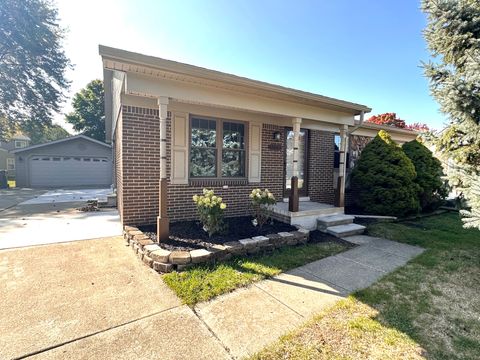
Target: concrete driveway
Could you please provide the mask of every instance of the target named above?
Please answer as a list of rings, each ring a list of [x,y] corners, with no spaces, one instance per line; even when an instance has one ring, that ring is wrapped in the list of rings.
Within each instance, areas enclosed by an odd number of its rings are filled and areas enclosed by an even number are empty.
[[[191,309],[181,304],[179,300],[164,284],[160,276],[141,262],[124,243],[120,236],[95,240],[81,241],[16,249],[0,250],[0,358],[84,359],[217,359],[228,358],[228,354],[218,341]]]
[[[121,224],[117,209],[103,209],[98,212],[84,212],[76,210],[85,204],[87,200],[95,198],[103,198],[110,193],[111,189],[97,189],[53,190],[9,189],[0,191],[0,249],[82,240],[121,235]]]

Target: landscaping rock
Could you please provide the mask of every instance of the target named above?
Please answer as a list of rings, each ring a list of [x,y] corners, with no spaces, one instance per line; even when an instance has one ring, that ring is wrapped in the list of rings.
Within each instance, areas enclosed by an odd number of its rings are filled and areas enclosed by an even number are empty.
[[[131,231],[137,231],[140,230],[136,227],[130,226],[124,226],[124,229],[126,232]]]
[[[139,235],[135,235],[131,238],[135,241],[138,242],[139,240],[150,239],[149,237],[142,233],[142,234]]]
[[[174,266],[172,264],[168,263],[164,263],[153,261],[153,269],[159,272],[163,272],[166,273],[170,272],[174,270]]]
[[[212,252],[209,251],[205,249],[196,249],[198,250],[194,250],[190,251],[191,261],[193,263],[199,263],[208,261],[212,256]]]
[[[186,270],[189,268],[190,268],[195,264],[191,263],[190,264],[178,265],[177,266],[177,271],[181,271]]]
[[[169,262],[173,264],[177,264],[181,265],[190,263],[191,261],[190,251],[174,251],[170,253]]]
[[[150,253],[154,251],[159,250],[161,249],[159,245],[155,244],[152,244],[144,246],[144,251],[147,251],[145,252]]]
[[[232,241],[224,244],[226,251],[234,255],[240,255],[245,253],[245,250],[243,245],[238,241]]]
[[[212,253],[212,259],[220,260],[224,259],[226,253],[227,254],[228,253],[226,247],[223,245],[219,245],[217,244],[207,248],[209,249],[206,249]]]
[[[281,247],[284,243],[283,239],[280,235],[276,234],[270,234],[265,236],[269,239],[270,244],[277,248]]]
[[[291,232],[292,233],[297,241],[299,241],[297,242],[303,244],[307,243],[308,239],[307,233],[306,235],[305,233],[298,231]]]
[[[257,241],[257,246],[259,246],[261,247],[269,245],[269,238],[264,236],[257,236],[252,238],[253,240]]]
[[[163,249],[160,248],[160,249],[150,252],[149,256],[155,261],[161,263],[168,263],[171,252],[167,250]]]
[[[142,231],[138,230],[132,230],[128,231],[128,238],[131,239],[136,235],[144,235]]]
[[[151,239],[147,238],[148,239],[142,239],[137,241],[137,244],[141,247],[139,248],[143,249],[143,247],[149,245],[153,245],[154,243]]]
[[[148,256],[145,254],[144,253],[142,260],[144,263],[150,267],[152,267],[153,263],[153,259]]]
[[[251,249],[256,247],[258,242],[257,241],[250,238],[246,238],[248,239],[243,239],[238,241],[244,246],[247,251]]]

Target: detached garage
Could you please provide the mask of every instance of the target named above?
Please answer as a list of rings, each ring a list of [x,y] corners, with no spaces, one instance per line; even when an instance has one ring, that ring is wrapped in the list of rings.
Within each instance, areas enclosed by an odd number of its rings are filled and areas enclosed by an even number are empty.
[[[16,159],[16,187],[48,188],[59,187],[109,187],[112,183],[112,149],[110,145],[82,135],[68,138],[28,147],[13,151]]]

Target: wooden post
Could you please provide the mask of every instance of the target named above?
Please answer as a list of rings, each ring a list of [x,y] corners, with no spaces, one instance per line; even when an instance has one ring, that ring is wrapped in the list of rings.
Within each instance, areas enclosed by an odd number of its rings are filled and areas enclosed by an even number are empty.
[[[168,240],[169,234],[169,221],[167,211],[168,197],[168,193],[166,174],[166,165],[167,157],[166,146],[167,136],[166,132],[167,114],[167,107],[169,100],[165,97],[158,98],[160,125],[160,172],[159,195],[159,215],[157,218],[157,241],[160,242]]]
[[[298,183],[298,177],[294,175],[291,179],[291,191],[289,199],[289,211],[292,212],[298,212],[299,210],[299,204]]]

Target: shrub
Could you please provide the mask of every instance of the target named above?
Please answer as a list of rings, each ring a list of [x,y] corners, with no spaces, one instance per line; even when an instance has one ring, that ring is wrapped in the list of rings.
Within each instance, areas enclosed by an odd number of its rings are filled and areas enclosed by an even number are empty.
[[[381,215],[403,216],[419,210],[418,191],[418,186],[415,182],[416,173],[414,165],[399,146],[393,141],[388,133],[382,130],[377,135],[363,150],[351,176],[351,183],[356,195],[355,199],[356,205],[366,213]]]
[[[415,181],[419,186],[419,199],[422,210],[433,209],[441,205],[441,204],[447,195],[447,189],[443,180],[442,181],[443,171],[441,163],[438,159],[434,157],[431,151],[417,140],[414,140],[403,144],[402,148],[414,165],[417,175]]]
[[[257,225],[261,228],[271,217],[272,211],[273,211],[272,207],[276,202],[276,200],[272,193],[267,189],[263,190],[256,188],[258,189],[253,189],[250,195],[252,206],[254,213],[254,225]]]
[[[213,190],[203,189],[203,195],[194,195],[193,200],[197,206],[197,211],[199,215],[200,220],[203,226],[203,230],[207,232],[210,237],[214,234],[220,233],[226,230],[225,224],[223,218],[223,212],[227,205],[223,202],[222,198],[215,195]]]

